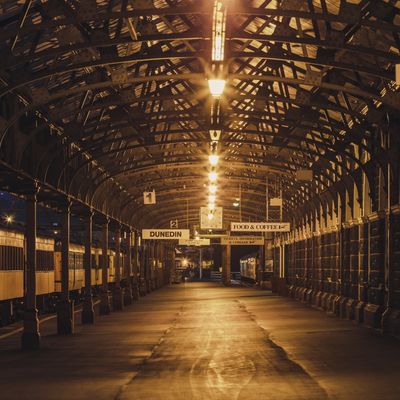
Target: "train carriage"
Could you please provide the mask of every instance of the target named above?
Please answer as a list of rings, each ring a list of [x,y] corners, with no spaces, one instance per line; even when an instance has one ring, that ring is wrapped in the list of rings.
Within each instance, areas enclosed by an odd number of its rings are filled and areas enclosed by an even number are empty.
[[[0,232],[0,325],[4,325],[18,318],[16,310],[20,311],[25,292],[26,250],[26,239],[23,233],[3,228]],[[61,243],[56,243],[53,238],[37,237],[36,244],[36,282],[37,304],[39,309],[48,311],[53,309],[57,297],[61,291]],[[86,249],[82,245],[70,243],[68,259],[69,267],[69,289],[72,296],[77,300],[85,285],[84,253]],[[92,256],[91,283],[95,293],[102,283],[102,250],[97,247],[92,247]],[[115,280],[116,252],[109,249],[107,257],[107,281],[112,284]],[[125,254],[120,253],[120,275],[123,280],[126,260]]]
[[[74,244],[70,244],[69,251],[68,259],[69,267],[69,291],[80,291],[84,285],[85,280],[84,273],[84,247],[80,245]],[[55,254],[55,291],[59,293],[61,290],[61,248],[57,244]]]
[[[4,230],[0,230],[0,301],[4,301],[17,298],[22,298],[24,294],[24,235],[20,233]]]
[[[36,291],[37,295],[46,295],[55,292],[55,269],[54,246],[54,239],[38,237],[36,241]]]
[[[241,258],[240,261],[240,267],[241,279],[253,282],[255,282],[257,278],[257,273],[259,262],[259,254],[257,253],[252,253]]]

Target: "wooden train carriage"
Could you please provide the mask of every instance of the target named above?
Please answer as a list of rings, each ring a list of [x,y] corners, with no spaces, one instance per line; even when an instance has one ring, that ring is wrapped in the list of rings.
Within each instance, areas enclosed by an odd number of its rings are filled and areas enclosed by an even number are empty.
[[[71,243],[69,247],[69,290],[81,290],[85,285],[85,277],[84,258],[85,250],[84,246]],[[93,286],[100,285],[102,284],[101,259],[101,249],[93,246],[91,253],[92,260],[91,279]],[[61,249],[58,245],[55,253],[56,267],[55,287],[57,292],[61,292]]]
[[[92,248],[92,285],[102,285],[102,248]],[[115,282],[115,275],[116,255],[115,251],[108,250],[108,282]],[[125,255],[121,253],[120,258],[120,274],[121,280],[124,276],[125,266]]]
[[[102,283],[101,258],[100,260],[100,257],[103,249],[94,247],[92,248],[91,263],[92,268],[91,271],[91,281],[92,285],[101,285]]]
[[[109,249],[107,255],[107,281],[108,283],[116,281],[115,280],[115,252]],[[98,259],[98,269],[99,267],[98,274],[99,278],[96,279],[98,285],[102,284],[102,268],[103,262],[102,249],[97,249]]]
[[[245,256],[240,259],[240,267],[241,277],[245,279],[254,280],[256,280],[257,275],[258,255],[257,253],[253,253]]]
[[[24,291],[25,239],[22,233],[5,230],[0,230],[0,300],[8,300],[20,298],[24,297]],[[55,266],[54,253],[54,239],[39,237],[36,240],[36,246],[37,250],[36,255],[36,291],[37,295],[43,295],[55,292],[55,282],[54,270]]]
[[[38,237],[36,241],[36,295],[42,295],[49,294],[55,292],[55,265],[54,246],[55,244],[53,239],[47,238]]]
[[[109,251],[109,268],[110,266],[109,273],[109,282],[115,282],[115,278],[117,257],[115,251]],[[121,253],[119,261],[120,265],[119,264],[120,270],[120,277],[122,280],[125,275],[124,273],[125,269],[125,255]]]
[[[84,285],[84,265],[83,261],[84,255],[84,247],[80,245],[70,244],[69,255],[69,288],[71,291],[76,290],[80,290]],[[57,246],[55,254],[55,292],[61,292],[61,250],[59,246]]]
[[[111,283],[115,282],[115,253],[113,250],[109,250],[108,253],[108,282]]]
[[[24,235],[20,233],[4,230],[0,230],[0,301],[24,297]]]

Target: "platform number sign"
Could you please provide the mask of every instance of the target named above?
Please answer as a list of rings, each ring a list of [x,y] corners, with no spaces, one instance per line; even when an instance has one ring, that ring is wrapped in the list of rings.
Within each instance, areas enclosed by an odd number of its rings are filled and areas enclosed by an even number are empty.
[[[170,228],[173,229],[178,229],[179,225],[178,227],[178,220],[171,220],[170,223]]]
[[[156,204],[156,195],[155,190],[151,191],[147,191],[143,192],[143,197],[144,203],[145,205]]]

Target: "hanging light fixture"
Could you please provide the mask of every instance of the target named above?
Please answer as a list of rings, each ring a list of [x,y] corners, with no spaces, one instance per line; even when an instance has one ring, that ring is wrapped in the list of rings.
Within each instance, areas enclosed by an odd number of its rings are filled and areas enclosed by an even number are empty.
[[[210,92],[212,96],[217,98],[221,96],[223,94],[225,87],[226,81],[223,79],[209,79],[208,82]]]
[[[217,98],[221,96],[223,94],[225,87],[226,81],[223,79],[209,79],[208,82],[210,92],[212,96]]]
[[[214,184],[210,184],[208,188],[210,193],[213,194],[215,194],[217,191],[217,186]]]
[[[218,177],[217,173],[215,171],[211,171],[208,175],[210,182],[213,183],[217,181]]]
[[[219,160],[219,156],[215,154],[211,154],[210,156],[209,154],[209,161],[210,165],[215,167],[216,166],[217,166]]]
[[[215,194],[210,194],[208,197],[208,201],[211,203],[215,203],[216,199],[216,198]]]

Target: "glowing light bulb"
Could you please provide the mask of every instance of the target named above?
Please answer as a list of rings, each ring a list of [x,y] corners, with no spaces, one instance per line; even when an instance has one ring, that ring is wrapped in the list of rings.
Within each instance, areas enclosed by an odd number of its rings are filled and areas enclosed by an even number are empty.
[[[208,209],[212,211],[213,210],[215,209],[215,203],[211,202],[209,202],[208,205]]]
[[[217,165],[219,160],[219,156],[215,154],[211,154],[210,156],[209,154],[209,162],[211,166],[215,166]]]
[[[208,201],[211,203],[215,203],[216,197],[214,194],[210,194],[208,197]]]
[[[8,215],[6,216],[5,217],[5,221],[9,224],[13,222],[14,218],[12,215]]]
[[[224,79],[209,79],[208,82],[210,92],[213,97],[219,97],[223,94],[226,82]]]
[[[208,219],[211,220],[215,217],[214,216],[213,213],[208,213]]]
[[[209,188],[209,192],[212,194],[215,194],[217,191],[217,186],[213,184],[212,184],[207,188]]]
[[[233,206],[235,207],[239,207],[240,203],[239,205],[239,202],[235,201],[237,202],[233,202]]]
[[[210,172],[208,176],[211,183],[212,182],[216,182],[218,177],[217,173],[213,171],[211,172]]]

